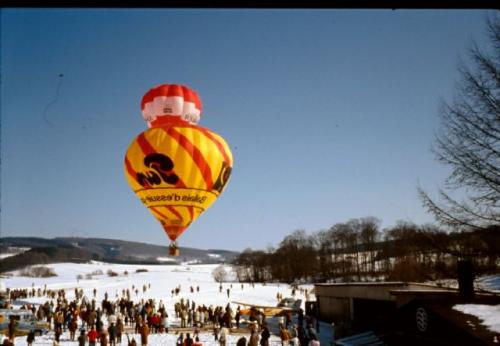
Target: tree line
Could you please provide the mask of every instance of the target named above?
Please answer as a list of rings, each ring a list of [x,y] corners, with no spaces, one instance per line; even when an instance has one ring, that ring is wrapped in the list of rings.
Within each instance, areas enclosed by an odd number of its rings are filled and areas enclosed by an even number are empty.
[[[473,262],[476,275],[498,272],[500,257],[500,226],[492,226],[482,229],[466,232],[448,232],[433,225],[421,225],[400,221],[395,226],[381,230],[380,220],[374,217],[352,219],[343,223],[338,223],[327,229],[308,234],[303,230],[296,230],[282,240],[276,249],[260,250],[246,249],[235,258],[233,262],[238,280],[242,282],[286,282],[290,283],[309,282],[387,281],[385,280],[422,281],[456,278],[456,263],[458,259],[468,259]]]

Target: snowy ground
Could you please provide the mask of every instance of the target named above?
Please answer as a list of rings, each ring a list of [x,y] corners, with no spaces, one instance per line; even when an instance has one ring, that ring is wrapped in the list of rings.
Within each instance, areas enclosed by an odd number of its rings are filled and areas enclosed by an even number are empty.
[[[2,279],[6,286],[12,289],[19,288],[42,288],[46,285],[47,289],[65,289],[67,299],[74,299],[74,288],[83,289],[85,295],[89,298],[93,297],[92,289],[97,288],[97,301],[101,301],[107,291],[109,299],[121,296],[122,290],[127,289],[132,290],[133,285],[139,288],[139,293],[130,295],[134,301],[152,298],[158,303],[162,299],[167,308],[170,317],[169,322],[172,327],[180,325],[180,321],[175,318],[174,303],[182,298],[191,300],[198,304],[226,306],[229,302],[235,310],[237,306],[231,301],[246,302],[257,305],[275,306],[278,302],[276,296],[279,292],[285,297],[291,297],[291,288],[286,284],[257,284],[253,287],[246,283],[242,288],[240,283],[230,282],[231,276],[223,284],[223,290],[219,293],[219,284],[212,278],[212,272],[218,265],[123,265],[95,262],[87,264],[64,263],[48,265],[56,272],[57,276],[49,278],[38,278],[20,277],[16,271],[11,278]],[[178,335],[171,334],[151,334],[149,340],[148,346],[167,345],[174,345]],[[320,337],[321,345],[330,345],[331,335],[331,326],[326,323],[320,323]],[[34,345],[52,345],[53,331],[46,335],[36,338]],[[205,346],[217,345],[212,334],[208,333],[200,333],[200,340]],[[77,342],[69,342],[69,335],[67,331],[62,336],[60,345],[77,345]],[[23,302],[38,304],[44,303],[47,298],[35,298],[24,299]],[[89,274],[102,270],[103,275],[93,275],[91,279],[76,280],[79,274],[84,278]],[[277,319],[273,318],[269,320],[272,332],[277,333]],[[17,337],[15,346],[26,346],[26,337]],[[235,345],[237,340],[242,334],[230,335],[229,345]],[[271,339],[271,345],[282,345],[278,338],[275,334]],[[181,290],[179,295],[172,297],[171,291],[180,285]],[[120,276],[110,278],[107,274],[108,270],[116,272]],[[305,297],[297,291],[296,297],[304,301]],[[143,285],[150,286],[150,290],[142,291]],[[136,269],[146,269],[147,272],[136,273]],[[138,335],[130,334],[130,337],[140,340]],[[230,297],[227,296],[226,288],[230,288]],[[122,341],[122,345],[127,345],[125,336]],[[192,285],[194,289],[194,293],[189,292]],[[195,290],[198,285],[200,289],[199,293]],[[250,337],[248,332],[242,336]],[[313,286],[304,286],[310,290]],[[227,267],[228,273],[231,267]]]
[[[482,324],[490,330],[494,332],[500,333],[500,305],[493,305],[471,304],[458,304],[453,307],[453,309],[460,311],[466,314],[474,315],[480,319]]]
[[[500,333],[500,305],[465,304],[459,304],[452,307],[454,309],[470,315],[476,316],[487,329],[494,332]],[[500,293],[500,275],[496,275],[484,276],[477,279],[475,283],[476,287],[496,293]]]

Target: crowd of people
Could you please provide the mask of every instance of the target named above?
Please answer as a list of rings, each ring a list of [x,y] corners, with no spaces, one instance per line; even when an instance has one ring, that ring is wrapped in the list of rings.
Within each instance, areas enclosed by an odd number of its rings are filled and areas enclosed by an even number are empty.
[[[31,304],[22,305],[21,309],[30,309],[39,321],[45,321],[47,325],[54,333],[54,345],[59,345],[63,333],[69,330],[69,340],[78,342],[78,346],[108,346],[123,345],[125,334],[127,346],[147,346],[150,334],[169,333],[169,317],[164,301],[152,299],[142,299],[135,301],[131,296],[132,292],[137,294],[138,288],[132,285],[131,289],[123,289],[120,296],[118,291],[112,300],[106,291],[102,300],[98,304],[96,288],[91,299],[84,295],[83,290],[74,288],[74,299],[67,299],[65,290],[50,290],[46,288],[14,290],[9,291],[11,300],[32,297],[48,297],[47,301],[37,307]],[[229,303],[225,306],[204,305],[182,297],[173,305],[176,321],[180,321],[180,325],[176,325],[177,332],[181,331],[175,346],[202,346],[199,337],[200,330],[212,333],[214,340],[221,346],[227,346],[229,333],[250,333],[250,337],[240,336],[236,345],[261,346],[269,345],[271,334],[266,316],[260,309],[253,307],[246,311],[248,329],[241,330],[242,311],[239,305],[235,312]],[[283,346],[319,346],[314,317],[306,316],[301,308],[297,316],[297,323],[293,324],[291,311],[287,311],[284,316],[279,317],[279,336]],[[13,345],[16,332],[14,322],[8,329],[9,338],[3,345]],[[34,333],[29,333],[26,340],[29,346],[35,341]],[[173,297],[178,296],[181,290],[180,284],[171,292]],[[190,287],[191,293],[201,291],[199,287]],[[144,294],[152,285],[141,286]],[[138,339],[130,337],[129,334],[137,335]],[[282,298],[282,294],[278,292],[277,299]],[[225,292],[229,297],[230,287]],[[193,334],[182,331],[192,330]]]

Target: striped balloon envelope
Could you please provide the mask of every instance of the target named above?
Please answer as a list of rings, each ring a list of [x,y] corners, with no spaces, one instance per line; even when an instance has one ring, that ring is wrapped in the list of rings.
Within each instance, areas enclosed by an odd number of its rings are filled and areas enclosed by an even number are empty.
[[[191,124],[176,117],[165,117],[162,122],[138,135],[129,146],[125,158],[125,173],[129,184],[137,196],[155,218],[159,220],[172,243],[170,248],[176,248],[175,242],[191,223],[197,219],[221,194],[229,179],[231,173],[233,162],[232,154],[226,142],[222,137],[206,128]]]
[[[194,124],[199,122],[202,109],[202,104],[197,92],[183,85],[171,84],[161,84],[150,89],[143,97],[141,103],[141,108],[143,116],[149,127],[155,126],[155,121],[161,121],[163,117],[168,117],[175,116]]]

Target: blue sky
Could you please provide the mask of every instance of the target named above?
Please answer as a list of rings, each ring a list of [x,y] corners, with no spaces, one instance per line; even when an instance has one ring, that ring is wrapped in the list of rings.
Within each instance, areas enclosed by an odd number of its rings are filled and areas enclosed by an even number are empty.
[[[235,157],[232,178],[223,194],[179,239],[180,246],[242,250],[246,248],[261,249],[278,244],[284,236],[299,228],[313,232],[356,217],[377,216],[385,229],[401,219],[421,224],[433,221],[417,197],[418,182],[433,194],[450,171],[435,160],[430,148],[439,125],[438,114],[439,99],[449,99],[458,80],[457,65],[475,38],[481,45],[485,40],[485,11],[455,10],[227,10],[163,9],[1,9],[1,236],[71,236],[116,238],[160,244],[169,244],[162,228],[130,190],[123,172],[123,158],[130,141],[147,127],[141,118],[140,101],[145,91],[160,83],[184,84],[198,91],[204,105],[200,124],[225,137]]]

